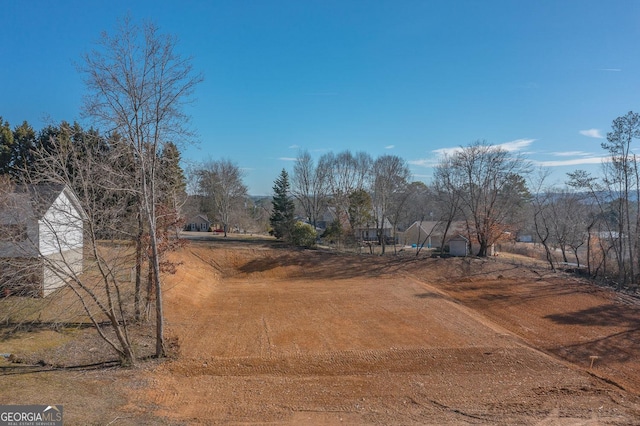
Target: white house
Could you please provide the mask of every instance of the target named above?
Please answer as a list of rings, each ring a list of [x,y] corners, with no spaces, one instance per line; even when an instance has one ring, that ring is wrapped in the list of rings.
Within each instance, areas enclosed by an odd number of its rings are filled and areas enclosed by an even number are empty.
[[[65,285],[69,277],[83,273],[83,224],[87,218],[76,196],[70,188],[64,185],[33,185],[17,187],[13,190],[0,193],[0,262],[2,266],[0,274],[0,286],[7,292],[11,291],[44,296]]]
[[[380,222],[377,220],[372,220],[372,222],[369,226],[365,226],[359,227],[355,230],[356,238],[362,241],[378,241],[378,229],[380,226]],[[384,223],[381,230],[382,234],[386,240],[390,240],[393,236],[393,226],[389,220],[385,218],[383,223]]]

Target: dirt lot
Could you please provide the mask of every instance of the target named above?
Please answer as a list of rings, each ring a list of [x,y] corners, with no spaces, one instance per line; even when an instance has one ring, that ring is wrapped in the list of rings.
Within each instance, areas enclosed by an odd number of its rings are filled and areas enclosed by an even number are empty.
[[[147,362],[133,369],[73,369],[16,374],[6,369],[0,390],[0,403],[57,403],[63,403],[68,424],[340,424],[640,424],[640,308],[636,300],[559,275],[503,257],[495,259],[417,259],[406,252],[399,256],[341,255],[329,252],[288,250],[269,243],[215,240],[194,242],[173,258],[184,263],[176,274],[165,279],[168,334],[178,339],[177,356],[163,363]],[[0,342],[0,353],[7,347],[18,342]]]

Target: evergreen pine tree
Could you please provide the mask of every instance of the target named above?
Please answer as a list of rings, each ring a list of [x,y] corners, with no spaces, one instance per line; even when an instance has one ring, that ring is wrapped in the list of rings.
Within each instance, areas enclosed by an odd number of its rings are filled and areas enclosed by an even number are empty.
[[[8,121],[3,121],[2,117],[0,117],[0,175],[9,174],[11,170],[11,158],[12,152],[14,148],[14,142],[13,131],[12,131]]]
[[[283,169],[281,173],[274,183],[273,189],[274,193],[272,201],[273,211],[270,217],[270,223],[272,227],[272,232],[275,237],[279,239],[290,240],[295,222],[294,217],[294,203],[289,194],[290,188],[288,173]]]

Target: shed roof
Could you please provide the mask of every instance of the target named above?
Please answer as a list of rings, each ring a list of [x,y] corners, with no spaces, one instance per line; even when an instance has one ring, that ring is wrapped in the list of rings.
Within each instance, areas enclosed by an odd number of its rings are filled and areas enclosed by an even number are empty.
[[[37,184],[33,185],[20,185],[0,195],[0,217],[5,223],[10,222],[23,222],[30,218],[34,218],[38,220],[42,219],[58,197],[64,192],[77,211],[85,218],[85,213],[78,199],[72,190],[67,186],[63,184]]]

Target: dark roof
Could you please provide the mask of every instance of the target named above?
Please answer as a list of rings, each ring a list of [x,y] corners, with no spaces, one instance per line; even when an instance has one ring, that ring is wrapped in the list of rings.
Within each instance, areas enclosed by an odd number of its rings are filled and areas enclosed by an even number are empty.
[[[200,220],[201,218],[204,222],[211,223],[211,222],[205,214],[198,214],[194,216],[189,220],[189,223],[192,223],[199,218]]]
[[[10,222],[22,222],[31,217],[38,220],[42,218],[62,192],[65,192],[75,208],[83,214],[84,213],[75,195],[66,185],[60,184],[39,184],[35,185],[20,185],[15,187],[13,191],[0,195],[0,217],[5,223]]]
[[[39,184],[37,185],[28,185],[22,187],[22,191],[30,196],[30,199],[35,213],[38,219],[42,218],[62,192],[64,191],[66,185],[58,184]]]

